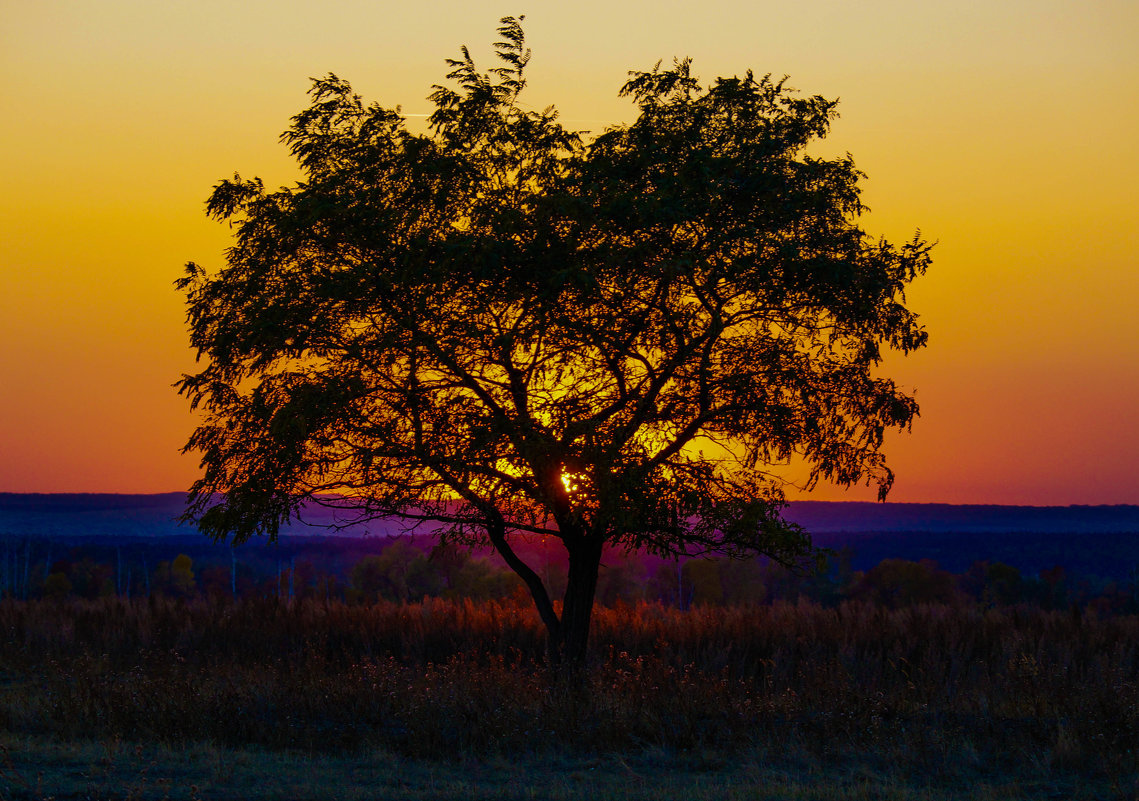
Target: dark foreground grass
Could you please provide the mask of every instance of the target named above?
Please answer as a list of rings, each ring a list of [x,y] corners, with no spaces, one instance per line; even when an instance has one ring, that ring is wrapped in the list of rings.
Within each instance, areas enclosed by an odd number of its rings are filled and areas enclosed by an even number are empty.
[[[0,602],[0,733],[7,751],[0,798],[199,797],[564,798],[1133,798],[1139,773],[1139,618],[934,606],[895,610],[865,605],[825,608],[809,604],[681,612],[650,605],[598,611],[592,661],[582,688],[558,684],[544,663],[542,626],[526,606],[435,601],[414,605],[220,604],[108,601],[67,604]]]
[[[457,762],[412,760],[380,752],[347,756],[248,749],[229,749],[206,745],[178,748],[86,742],[69,742],[7,737],[0,740],[0,798],[99,801],[103,799],[241,801],[248,799],[375,801],[521,801],[530,799],[620,801],[866,801],[964,801],[1016,801],[1020,799],[1127,799],[1139,797],[1139,787],[1108,780],[1074,776],[1045,778],[1024,775],[979,778],[966,772],[936,780],[899,774],[857,762],[831,763],[773,760],[762,754],[740,754],[730,761],[716,755],[654,752],[587,758],[461,760]]]

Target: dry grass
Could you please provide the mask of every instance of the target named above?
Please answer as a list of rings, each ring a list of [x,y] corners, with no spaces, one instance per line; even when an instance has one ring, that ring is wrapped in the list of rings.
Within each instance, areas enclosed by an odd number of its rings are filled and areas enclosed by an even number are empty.
[[[908,777],[859,764],[774,763],[762,754],[745,754],[713,770],[698,757],[650,752],[634,756],[544,759],[530,758],[447,761],[409,760],[381,752],[340,755],[223,748],[206,744],[179,748],[160,746],[126,746],[117,741],[64,743],[35,738],[0,737],[0,798],[12,801],[130,799],[137,801],[244,801],[250,799],[361,801],[380,798],[395,801],[517,801],[538,798],[560,801],[583,798],[619,801],[965,801],[1013,801],[1059,797],[1076,801],[1110,798],[1135,798],[1139,786],[1069,777],[1035,778],[1008,776],[991,779],[964,777],[938,783],[923,777]]]
[[[1034,610],[924,606],[893,611],[863,604],[826,608],[811,604],[682,611],[651,605],[598,610],[593,641],[595,657],[582,690],[558,684],[544,665],[544,631],[530,609],[507,604],[434,601],[402,605],[132,602],[113,600],[67,603],[0,602],[0,729],[10,738],[146,743],[171,749],[266,749],[328,756],[382,753],[449,762],[598,760],[635,769],[630,760],[649,759],[721,776],[736,775],[743,763],[809,773],[871,775],[873,786],[999,787],[1060,785],[1074,798],[1079,787],[1115,788],[1127,798],[1139,773],[1139,617],[1101,618]]]

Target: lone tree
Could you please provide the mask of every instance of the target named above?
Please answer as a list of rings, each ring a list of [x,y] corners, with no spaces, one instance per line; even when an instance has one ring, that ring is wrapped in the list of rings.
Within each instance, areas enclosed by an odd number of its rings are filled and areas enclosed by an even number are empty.
[[[549,632],[552,653],[572,665],[584,660],[602,548],[607,545],[665,553],[764,554],[788,565],[813,554],[808,533],[781,519],[785,486],[774,469],[796,456],[811,467],[809,483],[876,484],[883,498],[894,479],[880,451],[887,428],[907,429],[918,411],[915,401],[888,379],[873,376],[886,347],[907,353],[926,344],[926,334],[904,303],[904,289],[928,264],[929,245],[918,237],[898,248],[859,229],[861,175],[850,158],[812,158],[805,148],[828,132],[837,102],[797,94],[782,82],[749,73],[701,85],[686,60],[631,74],[620,93],[636,102],[640,116],[588,140],[562,127],[553,108],[533,112],[519,104],[529,54],[518,19],[506,17],[498,30],[497,68],[480,73],[466,49],[430,97],[435,106],[424,135],[409,132],[399,111],[365,103],[335,74],[313,82],[311,104],[281,137],[299,162],[304,180],[274,192],[236,175],[213,188],[207,213],[234,226],[236,239],[220,272],[190,264],[177,286],[187,295],[191,340],[205,366],[176,385],[205,416],[185,448],[200,453],[204,476],[193,485],[186,517],[215,539],[271,538],[310,503],[340,507],[350,523],[386,518],[434,522],[444,540],[489,543],[524,581]],[[568,553],[568,581],[561,609],[512,544],[534,534],[557,538]]]

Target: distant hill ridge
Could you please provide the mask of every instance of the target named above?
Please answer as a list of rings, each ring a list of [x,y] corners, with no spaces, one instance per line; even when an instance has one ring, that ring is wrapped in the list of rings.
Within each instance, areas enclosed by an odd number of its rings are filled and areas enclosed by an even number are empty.
[[[827,532],[906,531],[953,532],[1073,532],[1127,533],[1139,531],[1139,505],[1069,506],[960,505],[937,503],[886,503],[798,501],[790,504],[785,517],[811,531]]]
[[[962,573],[977,561],[1004,562],[1032,575],[1061,564],[1072,574],[1130,581],[1139,569],[1139,506],[1016,506],[802,501],[790,504],[786,517],[808,529],[817,545],[851,553],[853,569],[867,570],[885,559],[932,559],[951,572]],[[147,547],[168,547],[187,552],[213,547],[190,525],[180,525],[176,519],[184,509],[185,493],[142,495],[112,494],[30,494],[0,493],[0,539],[8,545],[40,538],[56,542],[121,543],[130,540]],[[312,508],[312,525],[294,524],[281,533],[285,542],[338,533],[351,538],[401,534],[404,530],[399,521],[384,521],[332,531],[322,525],[337,522],[331,510]]]
[[[120,509],[169,508],[184,506],[186,494],[181,491],[155,494],[72,493],[0,493],[0,511],[59,512],[78,512]]]
[[[1056,533],[1139,533],[1139,505],[1089,506],[1041,506],[961,505],[934,503],[892,503],[795,501],[786,509],[786,518],[813,532],[923,532],[996,533],[1019,532]],[[94,534],[102,530],[118,528],[118,533],[148,536],[191,533],[192,527],[178,525],[175,519],[184,511],[185,493],[176,492],[156,494],[0,493],[0,534],[35,534],[38,527],[46,534],[78,533],[61,529],[79,526]],[[316,533],[322,525],[335,522],[329,509],[312,509],[313,526],[293,526],[293,530]],[[390,529],[398,530],[398,523],[380,523],[348,529],[347,534],[381,534]]]

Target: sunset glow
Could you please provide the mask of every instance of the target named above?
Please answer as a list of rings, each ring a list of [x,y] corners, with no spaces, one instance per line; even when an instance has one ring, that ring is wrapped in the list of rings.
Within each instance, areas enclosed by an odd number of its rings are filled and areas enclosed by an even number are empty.
[[[0,206],[0,492],[160,492],[186,489],[199,473],[195,458],[179,453],[197,420],[170,386],[195,363],[187,342],[184,300],[172,286],[187,260],[215,269],[232,241],[230,228],[205,218],[203,201],[214,184],[237,171],[273,187],[297,180],[297,171],[277,136],[307,101],[308,78],[333,72],[349,80],[366,101],[402,107],[414,130],[431,105],[424,99],[464,43],[485,70],[499,16],[525,12],[531,106],[557,105],[568,128],[597,131],[632,118],[634,106],[616,95],[628,72],[687,55],[704,81],[748,70],[783,75],[804,93],[841,98],[839,119],[821,148],[827,156],[849,152],[865,174],[866,230],[903,243],[917,230],[937,243],[930,273],[914,283],[907,299],[930,331],[930,346],[906,358],[888,356],[881,372],[915,393],[922,412],[911,434],[890,436],[885,450],[897,477],[892,502],[1071,504],[1139,503],[1139,349],[1134,308],[1139,301],[1139,230],[1134,186],[1139,180],[1139,6],[1127,0],[941,4],[812,0],[792,5],[718,1],[698,7],[667,4],[653,10],[595,2],[517,9],[478,0],[439,12],[348,0],[181,4],[49,0],[6,4],[0,59],[9,78],[1,97],[5,190]],[[812,499],[870,500],[874,490],[818,487]]]
[[[571,494],[576,490],[578,486],[574,476],[572,474],[563,472],[561,477],[561,481],[567,494]]]

